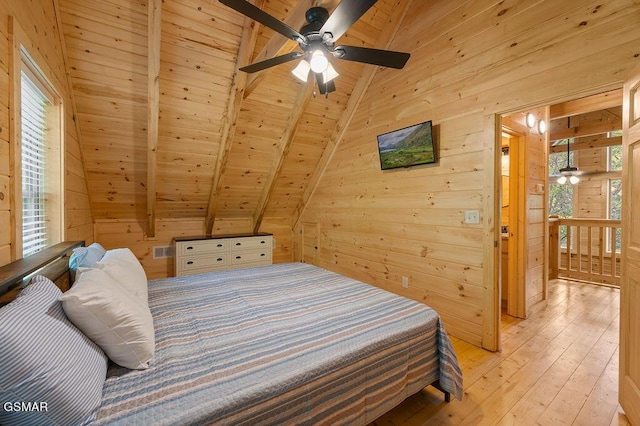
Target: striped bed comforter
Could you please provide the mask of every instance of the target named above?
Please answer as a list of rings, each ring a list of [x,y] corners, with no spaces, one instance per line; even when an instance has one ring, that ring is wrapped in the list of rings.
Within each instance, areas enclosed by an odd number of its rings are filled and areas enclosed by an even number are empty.
[[[97,414],[96,424],[152,424],[156,425],[217,424],[365,424],[374,420],[412,394],[437,380],[441,387],[460,399],[462,395],[461,373],[449,340],[436,313],[424,305],[311,265],[292,263],[247,269],[149,281],[149,303],[156,331],[156,353],[150,369],[138,371],[111,366],[103,391],[102,405]]]

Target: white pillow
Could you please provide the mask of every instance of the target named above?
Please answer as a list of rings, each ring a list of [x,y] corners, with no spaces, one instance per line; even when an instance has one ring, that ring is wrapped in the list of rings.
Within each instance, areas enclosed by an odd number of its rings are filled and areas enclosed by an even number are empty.
[[[146,306],[148,305],[148,298],[147,277],[140,263],[130,249],[126,248],[120,248],[107,251],[100,261],[95,264],[95,267],[104,271],[115,281],[127,290],[143,301]]]
[[[64,311],[71,322],[102,349],[110,359],[121,366],[133,369],[147,369],[155,349],[155,340],[153,320],[148,306],[139,302],[133,295],[123,288],[104,271],[100,269],[87,269],[70,289],[60,297]]]

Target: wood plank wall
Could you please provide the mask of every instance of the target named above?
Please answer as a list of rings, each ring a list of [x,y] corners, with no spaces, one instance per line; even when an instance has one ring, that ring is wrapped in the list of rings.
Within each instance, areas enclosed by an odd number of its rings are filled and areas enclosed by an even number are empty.
[[[65,115],[65,195],[65,238],[69,240],[84,240],[89,243],[93,241],[93,221],[84,171],[83,158],[75,125],[72,93],[68,84],[64,48],[59,37],[57,18],[53,0],[41,1],[32,0],[24,1],[16,1],[2,0],[0,4],[0,265],[8,264],[11,260],[11,229],[9,225],[10,205],[9,179],[11,171],[9,147],[12,142],[9,127],[9,102],[10,86],[9,73],[11,50],[9,38],[9,15],[13,16],[25,32],[30,42],[27,49],[60,94],[63,100]]]
[[[527,134],[525,153],[525,183],[524,187],[526,203],[525,221],[526,239],[525,245],[526,267],[525,277],[526,289],[526,308],[525,312],[529,313],[529,308],[546,297],[545,293],[547,280],[546,273],[546,266],[548,262],[548,257],[544,242],[548,242],[547,201],[546,183],[548,174],[547,167],[548,132],[542,135],[532,131]],[[548,108],[531,109],[537,120],[542,119],[549,124],[549,117]]]
[[[440,312],[451,334],[480,345],[493,312],[488,312],[484,300],[491,300],[495,287],[482,276],[488,248],[483,245],[483,235],[494,227],[493,212],[483,210],[483,199],[494,196],[495,185],[484,181],[482,154],[483,139],[482,122],[486,115],[522,110],[620,87],[628,71],[639,62],[640,8],[633,0],[556,2],[550,1],[439,0],[413,3],[391,48],[410,50],[412,57],[401,75],[388,70],[379,71],[300,222],[317,224],[320,230],[319,265],[428,303]],[[379,168],[375,135],[429,119],[440,125],[440,164],[436,166],[382,173]],[[481,225],[464,225],[464,209],[481,210]],[[402,276],[409,276],[409,289],[401,287]]]

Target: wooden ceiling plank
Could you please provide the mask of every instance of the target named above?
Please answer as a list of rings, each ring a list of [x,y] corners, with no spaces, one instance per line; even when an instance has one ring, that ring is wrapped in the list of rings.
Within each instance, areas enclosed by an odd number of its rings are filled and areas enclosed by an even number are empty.
[[[378,69],[378,66],[366,65],[356,83],[347,103],[345,110],[341,116],[329,141],[321,157],[295,210],[292,217],[292,229],[295,229],[322,177],[345,133]],[[378,49],[389,49],[392,42],[413,0],[398,0],[388,21],[388,25],[384,26],[376,44]]]
[[[66,48],[66,43],[64,34],[61,14],[61,10],[59,5],[58,0],[54,0],[54,10],[56,17],[56,24],[58,31],[58,35],[61,47],[63,60],[65,69],[66,82],[68,87],[69,95],[71,102],[72,115],[79,149],[79,155],[82,165],[82,169],[87,187],[87,196],[90,213],[92,218],[95,218],[91,192],[88,187],[88,174],[80,129],[77,107],[74,94],[74,90]]]
[[[574,142],[571,143],[570,148],[571,151],[575,151],[587,149],[593,149],[611,146],[622,145],[622,137],[607,137],[605,133],[597,136],[579,138]],[[566,144],[551,146],[548,153],[564,153],[567,151]]]
[[[217,213],[219,196],[222,189],[222,177],[225,171],[231,147],[235,134],[236,127],[247,79],[246,73],[239,72],[240,64],[249,61],[254,50],[258,34],[259,24],[249,18],[245,18],[240,41],[233,79],[224,117],[221,135],[221,143],[219,149],[205,218],[205,233],[210,236],[213,231],[215,218]],[[258,0],[256,6],[261,7],[265,0]]]
[[[267,180],[259,199],[253,219],[253,231],[258,233],[270,197],[273,192],[277,179],[281,172],[286,157],[296,133],[297,128],[312,97],[312,93],[314,88],[314,83],[306,82],[298,93],[290,114],[284,131],[277,145],[277,151]]]
[[[331,10],[338,5],[339,0],[303,0],[298,3],[284,21],[286,24],[295,29],[301,28],[306,22],[305,13],[309,8],[319,6]],[[258,54],[253,59],[252,63],[254,63],[273,58],[273,57],[291,52],[297,47],[297,43],[288,39],[279,33],[275,33]],[[266,76],[267,72],[259,72],[248,75],[246,87],[244,94],[244,99],[249,96]]]
[[[558,104],[550,106],[550,119],[557,119],[606,109],[622,105],[622,88],[591,96]]]
[[[146,213],[147,217],[146,236],[150,238],[155,238],[156,206],[157,160],[159,117],[159,86],[160,64],[161,30],[161,18],[162,0],[151,0],[148,4],[148,51],[147,55],[148,65],[147,81],[148,85],[147,130],[147,174],[146,197]]]

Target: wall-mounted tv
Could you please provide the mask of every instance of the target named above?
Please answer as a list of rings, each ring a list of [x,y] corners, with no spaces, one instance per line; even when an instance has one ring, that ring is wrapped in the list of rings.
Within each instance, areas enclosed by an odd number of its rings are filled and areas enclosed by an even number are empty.
[[[377,138],[381,169],[383,170],[408,167],[418,165],[436,163],[437,158],[432,125],[431,120],[418,124],[380,135]]]

